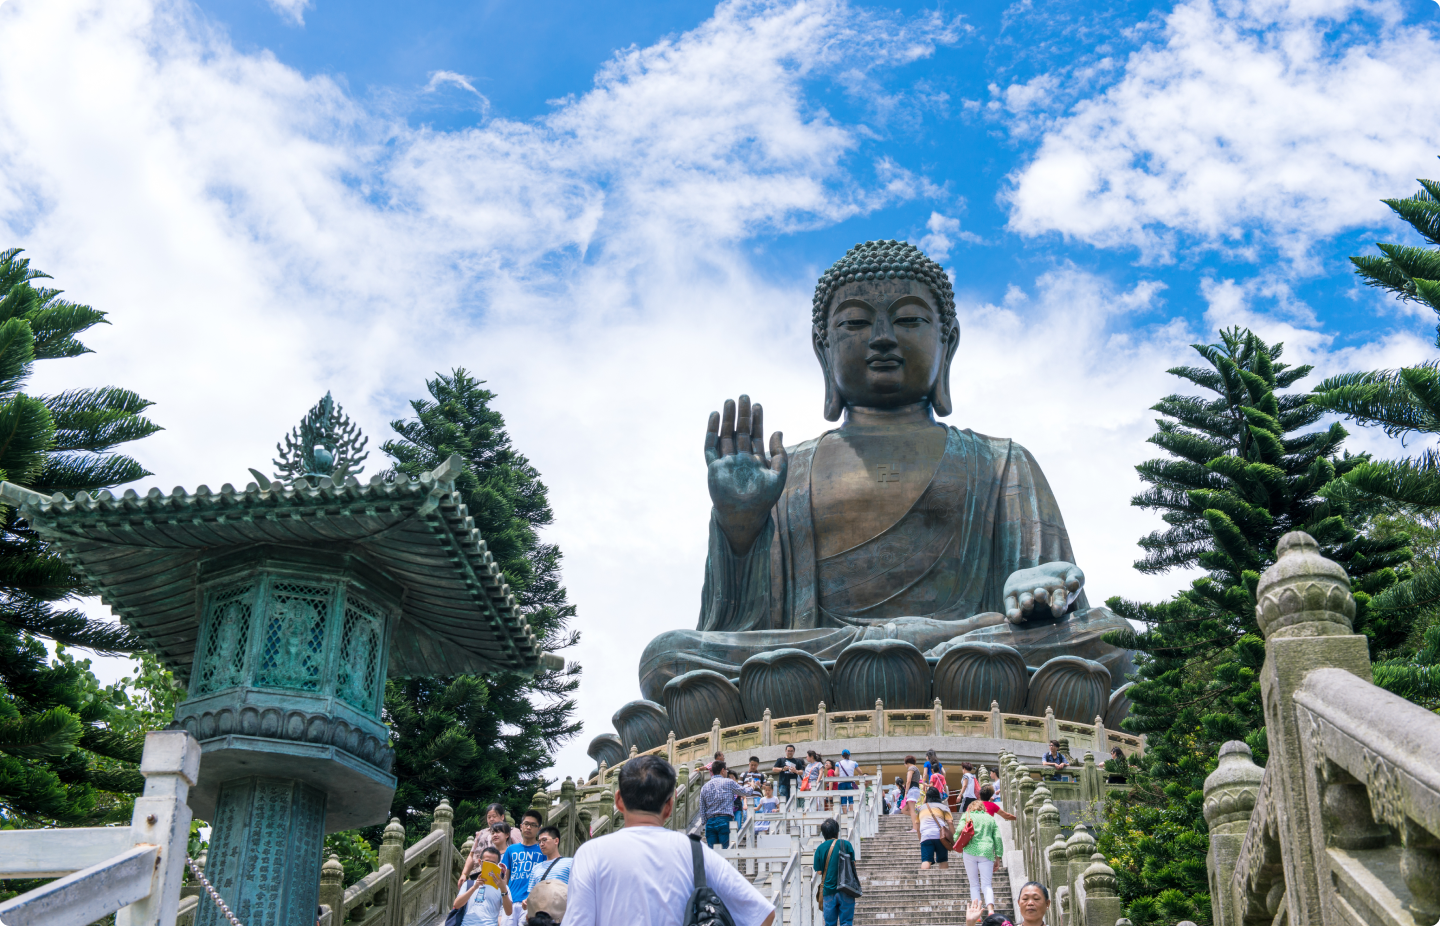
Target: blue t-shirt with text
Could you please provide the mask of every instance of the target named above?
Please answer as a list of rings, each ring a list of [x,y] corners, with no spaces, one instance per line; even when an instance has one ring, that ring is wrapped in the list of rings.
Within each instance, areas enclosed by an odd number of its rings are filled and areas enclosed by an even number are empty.
[[[501,862],[509,869],[509,889],[513,903],[517,904],[527,899],[530,890],[532,870],[537,865],[546,861],[544,853],[539,845],[526,846],[522,844],[513,844],[505,849]]]

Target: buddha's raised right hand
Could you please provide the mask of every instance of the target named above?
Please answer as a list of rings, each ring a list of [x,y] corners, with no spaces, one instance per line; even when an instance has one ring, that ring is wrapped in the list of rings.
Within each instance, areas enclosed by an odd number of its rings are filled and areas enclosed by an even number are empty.
[[[705,443],[709,490],[719,523],[734,553],[742,557],[751,549],[784,487],[789,464],[781,432],[771,434],[768,459],[764,450],[763,409],[757,402],[752,408],[749,396],[741,395],[737,406],[735,401],[725,400],[723,414],[711,412]]]

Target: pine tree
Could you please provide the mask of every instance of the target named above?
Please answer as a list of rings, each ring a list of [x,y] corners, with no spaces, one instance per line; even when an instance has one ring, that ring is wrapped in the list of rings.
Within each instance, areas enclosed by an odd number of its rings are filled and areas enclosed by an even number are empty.
[[[1440,432],[1440,359],[1410,368],[1344,374],[1328,379],[1317,387],[1311,402],[1318,408],[1339,413],[1363,425],[1380,426],[1390,437],[1434,439]],[[1407,638],[1387,647],[1388,658],[1374,665],[1376,684],[1435,709],[1440,709],[1440,567],[1430,562],[1371,603],[1372,614],[1386,614],[1394,629],[1413,628]],[[1422,189],[1410,198],[1382,200],[1433,247],[1377,243],[1382,255],[1351,256],[1357,274],[1368,284],[1392,293],[1397,299],[1427,305],[1440,316],[1440,182],[1420,179]],[[1388,501],[1391,515],[1402,518],[1429,518],[1440,512],[1440,450],[1433,444],[1421,454],[1404,459],[1366,462],[1345,474],[1343,488],[1363,499]]]
[[[134,649],[138,642],[125,628],[89,618],[70,604],[91,591],[39,538],[13,507],[0,504],[0,815],[8,825],[82,824],[122,819],[128,815],[129,798],[144,785],[136,769],[141,739],[119,716],[126,697],[122,686],[101,687],[84,660],[76,660],[65,648],[78,645],[106,654]],[[140,414],[151,404],[126,390],[111,387],[71,390],[52,396],[32,396],[21,391],[36,361],[76,357],[88,351],[77,335],[106,320],[103,312],[60,298],[60,291],[32,285],[43,277],[14,249],[0,253],[0,436],[0,478],[43,493],[94,491],[149,475],[138,462],[113,450],[119,444],[147,436],[159,428]],[[51,660],[40,637],[57,643],[57,655]]]
[[[517,816],[528,805],[556,748],[580,731],[572,695],[579,683],[578,665],[561,672],[545,671],[528,680],[511,673],[394,681],[387,685],[385,708],[397,755],[395,771],[399,779],[392,813],[416,828],[426,826],[427,814],[443,797],[455,808],[458,831],[483,826],[483,807],[490,802],[502,802]],[[455,452],[467,462],[455,484],[544,649],[555,650],[574,645],[580,636],[567,626],[575,613],[560,578],[561,553],[556,545],[542,542],[537,531],[553,520],[546,489],[537,470],[513,448],[500,413],[489,406],[496,396],[461,368],[427,382],[429,397],[411,402],[415,417],[391,423],[399,437],[382,445],[398,470],[414,476],[437,466]]]
[[[1194,346],[1207,365],[1169,370],[1210,395],[1170,395],[1156,405],[1158,431],[1150,440],[1169,455],[1136,467],[1148,487],[1131,504],[1160,512],[1168,526],[1140,540],[1145,555],[1135,567],[1146,574],[1197,566],[1206,572],[1172,600],[1153,605],[1112,598],[1107,604],[1120,615],[1143,623],[1145,632],[1114,634],[1112,641],[1138,649],[1138,675],[1130,692],[1132,710],[1122,727],[1149,736],[1147,756],[1132,773],[1134,789],[1110,803],[1100,845],[1118,874],[1135,925],[1209,915],[1205,859],[1208,844],[1201,810],[1203,778],[1214,768],[1218,747],[1228,739],[1246,739],[1262,765],[1266,757],[1263,714],[1257,675],[1265,654],[1254,616],[1256,587],[1261,572],[1274,561],[1276,544],[1284,533],[1298,529],[1313,534],[1326,555],[1347,567],[1360,610],[1358,629],[1381,637],[1394,631],[1382,622],[1369,621],[1365,606],[1371,596],[1396,582],[1396,570],[1411,557],[1406,535],[1366,536],[1351,526],[1345,504],[1321,492],[1337,477],[1366,462],[1364,456],[1340,455],[1346,432],[1339,424],[1308,432],[1323,414],[1303,394],[1279,393],[1307,375],[1311,367],[1280,364],[1281,344],[1267,345],[1248,330],[1222,330],[1220,343]]]

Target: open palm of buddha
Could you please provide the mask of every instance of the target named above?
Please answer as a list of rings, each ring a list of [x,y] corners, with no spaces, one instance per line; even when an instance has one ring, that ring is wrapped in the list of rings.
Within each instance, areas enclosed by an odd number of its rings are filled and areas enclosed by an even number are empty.
[[[961,339],[950,284],[940,267],[909,244],[883,240],[856,246],[821,278],[813,307],[813,345],[825,379],[825,415],[840,427],[788,448],[778,432],[765,439],[762,407],[743,396],[711,415],[705,445],[713,509],[703,597],[697,630],[664,632],[646,647],[639,670],[646,699],[664,703],[667,683],[695,670],[711,670],[737,682],[747,660],[800,649],[828,668],[850,647],[876,640],[903,640],[929,657],[930,664],[959,642],[1002,644],[1019,653],[1030,673],[1057,656],[1081,657],[1095,673],[1109,672],[1103,691],[1122,684],[1130,667],[1128,651],[1104,643],[1101,633],[1128,625],[1106,608],[1089,608],[1060,510],[1034,457],[1015,442],[942,425],[935,418],[950,414],[949,373]],[[859,702],[871,692],[842,692],[836,676],[834,698]]]

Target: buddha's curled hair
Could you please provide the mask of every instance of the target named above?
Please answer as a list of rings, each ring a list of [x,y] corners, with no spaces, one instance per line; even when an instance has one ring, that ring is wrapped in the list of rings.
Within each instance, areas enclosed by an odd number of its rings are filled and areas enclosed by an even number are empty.
[[[841,285],[862,280],[893,279],[917,280],[924,283],[931,289],[941,315],[942,329],[948,333],[957,325],[952,284],[942,267],[913,245],[891,239],[865,242],[854,246],[822,275],[817,284],[813,300],[812,323],[822,343],[826,341],[826,326],[832,298]]]

